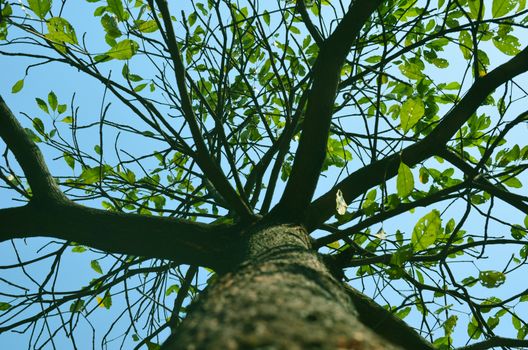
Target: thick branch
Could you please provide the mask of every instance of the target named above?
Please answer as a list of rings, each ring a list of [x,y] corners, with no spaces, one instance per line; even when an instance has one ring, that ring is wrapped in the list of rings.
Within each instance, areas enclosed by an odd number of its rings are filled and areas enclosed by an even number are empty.
[[[391,342],[401,346],[406,349],[410,349],[433,350],[434,348],[432,344],[422,337],[408,325],[404,321],[400,319],[368,297],[357,290],[344,283],[344,288],[348,295],[351,299],[359,314],[359,318],[361,322]]]
[[[110,212],[81,206],[71,202],[63,195],[50,173],[38,148],[15,118],[0,96],[0,135],[15,156],[26,176],[34,194],[29,204],[23,207],[0,209],[0,241],[16,238],[23,238],[41,236],[53,237],[82,244],[111,253],[118,253],[173,260],[178,262],[211,267],[219,270],[227,262],[222,256],[231,242],[225,226],[211,226],[170,218],[147,216]]]
[[[279,204],[273,211],[275,215],[291,217],[296,214],[298,219],[312,199],[326,154],[327,142],[334,104],[342,66],[361,28],[382,1],[357,0],[343,18],[331,36],[320,45],[320,51],[313,69],[313,83],[308,100],[302,133],[289,180]]]
[[[449,140],[479,107],[484,99],[498,87],[507,81],[528,70],[528,48],[526,48],[510,60],[492,71],[487,75],[475,82],[458,104],[449,111],[435,129],[424,139],[402,150],[400,154],[395,154],[379,160],[352,173],[329,191],[314,201],[310,207],[305,211],[304,223],[311,231],[334,214],[335,206],[336,191],[340,188],[346,201],[350,202],[355,198],[369,189],[391,178],[396,175],[400,161],[411,167],[435,154],[438,150],[443,148]]]
[[[459,350],[483,350],[495,348],[500,347],[514,347],[519,348],[528,346],[528,340],[522,339],[515,339],[500,337],[493,337],[484,341],[476,343],[462,347],[456,349]]]
[[[213,226],[171,218],[119,213],[85,207],[69,202],[64,202],[58,205],[38,206],[31,204],[21,207],[0,209],[0,241],[17,238],[24,238],[41,236],[52,237],[74,242],[107,252],[172,260],[176,262],[210,267],[214,269],[221,269],[230,262],[223,257],[232,240],[226,226]]]
[[[44,161],[42,154],[34,142],[29,137],[12,113],[0,95],[0,136],[14,155],[25,175],[33,193],[33,201],[44,201],[49,200],[54,201],[66,199],[65,198],[51,175]]]

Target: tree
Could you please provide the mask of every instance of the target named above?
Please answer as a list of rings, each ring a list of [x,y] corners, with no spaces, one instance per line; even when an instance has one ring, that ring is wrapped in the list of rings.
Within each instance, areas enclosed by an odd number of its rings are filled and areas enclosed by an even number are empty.
[[[102,308],[121,308],[101,342],[106,347],[116,335],[140,348],[189,349],[238,349],[255,348],[300,349],[484,349],[528,346],[527,290],[519,281],[527,267],[528,197],[519,190],[526,179],[528,147],[522,133],[528,113],[521,110],[528,83],[519,77],[528,70],[528,49],[521,44],[528,20],[525,0],[426,0],[284,1],[275,2],[213,0],[176,5],[164,0],[89,0],[85,3],[32,0],[25,2],[1,0],[0,56],[29,59],[25,77],[12,85],[12,93],[23,93],[26,76],[43,65],[62,64],[99,83],[104,95],[95,119],[73,96],[69,105],[53,91],[35,99],[39,112],[24,113],[31,106],[10,105],[0,98],[0,137],[6,145],[0,169],[1,187],[23,204],[0,209],[1,250],[14,253],[18,262],[0,267],[29,277],[31,286],[21,285],[15,278],[0,278],[0,333],[14,330],[29,333],[29,346],[46,347],[63,333],[75,348],[85,348],[76,338],[78,327]],[[62,260],[82,252],[98,277],[75,289],[60,289],[57,284]],[[33,237],[49,237],[32,258],[21,258],[19,242],[26,239],[30,248],[42,243]],[[78,36],[84,20],[90,22],[90,31]],[[48,268],[46,275],[35,274],[34,265]],[[123,319],[127,325],[123,331],[112,332]],[[20,122],[13,112],[19,112],[27,118]]]

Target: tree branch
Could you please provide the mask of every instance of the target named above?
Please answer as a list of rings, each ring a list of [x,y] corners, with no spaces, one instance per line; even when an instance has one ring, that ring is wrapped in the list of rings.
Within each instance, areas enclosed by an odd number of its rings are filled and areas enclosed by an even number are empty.
[[[0,241],[17,238],[24,238],[40,236],[53,237],[79,243],[108,252],[135,255],[172,260],[177,262],[211,267],[219,270],[228,260],[223,257],[232,241],[232,235],[228,234],[229,226],[215,226],[190,222],[172,218],[139,215],[105,211],[81,206],[68,200],[60,190],[50,173],[37,146],[28,136],[0,96],[0,136],[15,156],[26,176],[34,194],[29,203],[23,207],[0,209]]]
[[[316,43],[319,47],[324,43],[324,39],[320,33],[311,20],[306,8],[306,4],[305,4],[304,0],[296,0],[296,9],[301,16],[302,20],[304,23],[308,31],[313,38]]]
[[[370,298],[347,284],[343,284],[346,292],[351,299],[359,314],[359,318],[362,323],[367,326],[386,339],[407,349],[433,350],[434,348],[432,344],[422,337],[402,320],[378,304]]]
[[[528,347],[528,340],[522,339],[514,339],[495,336],[484,341],[476,343],[462,347],[457,348],[457,350],[484,350],[499,347],[514,347],[519,348],[524,347]]]
[[[487,179],[481,176],[478,176],[473,179],[472,178],[473,186],[492,195],[497,197],[524,213],[528,215],[528,204],[524,202],[523,197],[509,191],[504,188],[501,188],[491,182]],[[454,153],[446,149],[442,149],[437,154],[452,164],[468,176],[473,177],[477,174],[478,170],[467,163],[464,160]]]
[[[187,90],[185,79],[186,79],[185,70],[181,57],[170,14],[166,0],[155,0],[162,17],[165,28],[164,37],[174,65],[175,77],[181,101],[181,105],[184,117],[189,126],[196,148],[195,160],[217,190],[234,210],[240,215],[242,219],[248,219],[253,216],[249,207],[231,185],[219,166],[213,161],[206,145],[202,137],[202,133],[197,122],[197,118],[194,113],[189,94]],[[154,11],[152,1],[148,2]],[[156,12],[152,16],[157,17]]]
[[[57,238],[81,244],[110,253],[125,254],[171,260],[176,262],[210,267],[214,269],[221,269],[229,264],[229,259],[224,257],[233,239],[228,226],[214,226],[186,221],[173,218],[120,213],[85,207],[69,202],[65,202],[56,205],[36,206],[31,203],[21,207],[0,209],[0,241],[11,239],[43,236]]]
[[[32,202],[53,201],[65,200],[65,197],[47,168],[43,156],[38,148],[18,122],[11,111],[6,104],[0,95],[0,138],[3,139],[7,146],[13,153],[15,157],[25,174],[33,194]]]
[[[295,220],[300,218],[312,199],[326,154],[328,135],[342,66],[361,28],[382,1],[357,0],[345,15],[333,33],[321,44],[319,54],[313,68],[313,84],[308,99],[303,128],[289,180],[279,204],[272,211],[273,216],[287,216]]]
[[[369,189],[391,178],[397,174],[398,167],[401,161],[411,167],[435,154],[440,149],[444,147],[449,140],[479,107],[484,99],[498,87],[507,81],[528,70],[528,46],[509,61],[496,68],[473,84],[461,101],[446,114],[436,128],[424,139],[403,149],[399,154],[394,154],[377,161],[354,172],[348,176],[330,190],[313,202],[305,212],[303,221],[308,229],[312,230],[332,216],[335,210],[336,193],[338,189],[342,191],[345,201],[349,202]]]

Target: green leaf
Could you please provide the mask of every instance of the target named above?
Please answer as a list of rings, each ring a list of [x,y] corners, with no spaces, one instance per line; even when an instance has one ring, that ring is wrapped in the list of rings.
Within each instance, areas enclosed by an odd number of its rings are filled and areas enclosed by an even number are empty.
[[[155,343],[149,341],[149,342],[146,343],[147,347],[147,350],[160,350],[161,348],[161,346],[159,344]]]
[[[269,12],[265,10],[263,13],[263,18],[265,23],[269,26],[270,24],[270,16]]]
[[[493,0],[492,9],[492,14],[493,18],[501,17],[507,14],[515,8],[518,2],[518,0]]]
[[[18,80],[12,87],[11,91],[13,94],[17,93],[22,90],[22,89],[24,85],[24,79],[20,79],[22,80]]]
[[[405,246],[398,248],[398,250],[392,254],[391,258],[390,259],[390,264],[402,267],[404,263],[411,258],[413,254],[412,248],[413,247],[409,245],[405,245]]]
[[[120,0],[109,0],[107,1],[108,5],[108,10],[114,14],[115,14],[118,20],[119,21],[123,21],[127,19],[129,14],[125,12],[122,1]]]
[[[520,188],[522,187],[522,183],[515,177],[510,177],[503,181],[503,184],[509,187],[516,188]]]
[[[157,24],[155,20],[150,20],[146,21],[142,21],[137,25],[137,29],[141,32],[146,33],[150,33],[154,32],[158,30],[158,28]]]
[[[512,35],[505,35],[503,36],[495,36],[492,41],[496,48],[506,55],[513,56],[517,54],[521,51],[521,45],[518,38]]]
[[[85,309],[84,308],[85,301],[81,299],[79,299],[75,301],[70,305],[70,312],[80,312]]]
[[[479,280],[482,285],[487,288],[494,288],[498,287],[504,283],[506,278],[505,274],[501,272],[497,271],[487,270],[489,271],[481,271],[479,274]]]
[[[395,314],[398,318],[403,319],[410,313],[411,309],[411,307],[406,307],[396,312]]]
[[[189,15],[188,20],[189,26],[193,27],[192,26],[196,23],[197,17],[197,13],[195,12],[193,12]]]
[[[414,187],[414,180],[413,175],[409,167],[405,163],[401,162],[398,169],[397,182],[397,192],[400,197],[404,198],[408,196],[412,191]]]
[[[103,178],[105,177],[106,169],[105,167],[101,168],[100,166],[97,166],[92,168],[88,168],[88,167],[84,169],[80,176],[80,178],[84,183],[88,184],[92,184],[98,182]]]
[[[101,23],[107,35],[111,37],[112,38],[116,38],[121,36],[122,34],[118,26],[118,24],[115,16],[111,16],[107,14],[106,14],[101,17]]]
[[[45,128],[43,123],[41,119],[36,117],[32,121],[34,129],[40,134],[43,135],[45,134]]]
[[[481,336],[482,332],[480,328],[479,324],[473,316],[472,319],[470,323],[468,324],[467,333],[470,337],[472,339],[477,339]]]
[[[414,251],[419,251],[423,250],[427,248],[435,242],[437,238],[442,232],[441,224],[441,220],[439,211],[435,209],[421,218],[417,223],[414,228],[412,234],[411,242],[413,246]]]
[[[47,13],[48,13],[51,8],[51,0],[28,0],[28,4],[30,9],[41,19],[43,19]]]
[[[335,241],[326,245],[328,248],[335,249],[339,249],[340,245],[340,243],[337,239],[337,241]]]
[[[52,90],[48,95],[48,102],[51,109],[55,111],[57,109],[58,101],[57,103],[57,98],[54,92]]]
[[[403,74],[410,79],[414,80],[418,80],[423,78],[423,76],[422,69],[416,64],[410,63],[406,63],[408,64],[403,64],[399,66],[399,68],[402,73]]]
[[[485,1],[483,0],[468,0],[468,3],[470,11],[470,17],[473,19],[478,19],[476,18],[482,19],[485,13],[485,4],[484,6]]]
[[[511,229],[510,229],[512,237],[518,240],[522,239],[525,235],[526,237],[526,232],[524,228],[521,226],[517,224],[513,224],[515,225],[512,225]]]
[[[78,43],[74,28],[71,25],[68,21],[60,17],[51,17],[47,22],[48,34],[45,34],[45,37],[52,41],[57,42],[63,44],[63,43],[76,44]]]
[[[425,107],[422,99],[416,98],[410,98],[405,101],[402,105],[400,111],[400,115],[401,127],[404,133],[411,129],[423,116],[425,112]]]
[[[67,108],[67,105],[65,104],[59,104],[57,110],[59,114],[61,114],[65,112]]]
[[[40,98],[37,98],[35,99],[39,108],[46,113],[49,114],[49,110],[47,105],[45,101]]]
[[[72,252],[78,253],[82,253],[86,251],[87,249],[83,246],[76,246],[72,248]]]
[[[138,85],[132,89],[136,92],[139,92],[143,90],[148,84],[149,83],[143,83]]]
[[[4,302],[0,302],[0,311],[6,311],[11,308],[11,304],[9,303]]]
[[[106,309],[110,309],[110,308],[112,305],[112,299],[110,294],[108,293],[110,292],[106,292],[104,297],[103,300],[103,304]]]
[[[92,269],[96,272],[100,274],[103,274],[102,268],[97,260],[92,260],[90,264]]]
[[[421,167],[419,171],[419,179],[422,184],[426,184],[429,180],[429,173],[427,168],[423,167]]]
[[[71,154],[65,152],[64,154],[63,152],[63,157],[66,162],[70,168],[74,169],[75,165],[75,160]]]
[[[106,53],[109,57],[121,60],[126,60],[131,58],[137,51],[139,47],[138,43],[130,39],[126,39],[120,42],[119,42]]]
[[[126,181],[130,184],[134,184],[136,181],[136,177],[134,172],[128,169],[127,168],[126,172],[120,172],[119,175]]]
[[[5,2],[4,1],[3,7],[1,11],[1,14],[3,18],[6,18],[12,15],[12,8],[10,4]],[[1,19],[0,22],[2,22]]]
[[[175,284],[174,284],[167,288],[165,295],[168,296],[173,293],[177,293],[179,291],[180,287],[179,285]]]
[[[459,43],[460,43],[459,47],[463,55],[464,59],[469,60],[472,56],[472,52],[473,44],[471,36],[468,31],[461,31],[459,35]]]

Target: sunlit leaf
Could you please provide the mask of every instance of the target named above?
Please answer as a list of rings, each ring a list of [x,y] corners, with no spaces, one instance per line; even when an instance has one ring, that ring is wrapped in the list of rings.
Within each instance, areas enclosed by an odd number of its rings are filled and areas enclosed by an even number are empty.
[[[46,113],[49,114],[49,110],[47,105],[45,101],[40,98],[37,98],[35,99],[39,108]]]
[[[473,19],[482,19],[485,13],[485,1],[483,0],[468,0],[468,3],[470,11],[470,17]]]
[[[75,165],[75,160],[71,154],[65,152],[64,154],[63,152],[63,157],[66,162],[70,168],[74,169]]]
[[[128,18],[128,14],[124,9],[122,0],[109,0],[107,1],[108,5],[108,10],[114,14],[118,20],[119,21],[123,21],[127,19]]]
[[[432,245],[436,240],[438,236],[442,233],[441,220],[439,211],[435,209],[421,218],[417,223],[414,228],[412,234],[411,242],[415,251],[420,251],[425,249]]]
[[[28,3],[29,7],[39,18],[43,19],[50,10],[51,8],[52,1],[50,0],[28,0]]]
[[[24,85],[24,79],[20,79],[22,80],[18,80],[12,87],[11,92],[13,93],[17,93],[22,90],[22,89]]]
[[[126,60],[131,58],[137,51],[139,47],[138,43],[130,39],[126,39],[120,42],[119,42],[106,53],[109,57],[121,60]]]
[[[481,271],[479,274],[479,280],[482,285],[487,288],[495,288],[501,285],[505,282],[506,278],[505,274],[499,271],[494,271],[490,270],[488,271]]]
[[[503,53],[510,56],[513,56],[517,54],[521,51],[521,44],[518,38],[512,35],[506,35],[504,36],[498,36],[494,37],[492,41],[495,46]]]
[[[52,90],[48,95],[48,103],[52,110],[55,111],[57,108],[58,103],[57,98],[54,92]]]
[[[157,24],[155,20],[150,20],[146,21],[142,21],[137,24],[137,27],[140,32],[146,33],[150,33],[154,32],[158,30],[158,28]]]
[[[77,38],[74,29],[68,21],[63,18],[59,17],[52,17],[47,22],[48,34],[45,35],[48,39],[54,42],[58,43],[62,43],[77,44]]]
[[[118,26],[118,23],[115,16],[111,16],[111,15],[106,14],[101,17],[101,24],[102,24],[105,31],[110,37],[115,38],[120,37],[122,34]]]
[[[403,103],[400,110],[400,115],[401,127],[404,133],[411,129],[423,116],[425,112],[425,108],[424,104],[422,100],[418,98],[410,98]]]
[[[517,6],[518,0],[493,0],[492,7],[492,14],[493,18],[501,17],[507,14],[511,11]]]
[[[92,269],[96,272],[100,274],[104,273],[103,272],[98,260],[92,260],[90,264]]]
[[[405,163],[401,162],[398,169],[397,182],[397,192],[400,197],[404,198],[408,196],[412,191],[414,187],[414,178],[412,173],[409,167]]]

